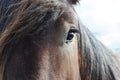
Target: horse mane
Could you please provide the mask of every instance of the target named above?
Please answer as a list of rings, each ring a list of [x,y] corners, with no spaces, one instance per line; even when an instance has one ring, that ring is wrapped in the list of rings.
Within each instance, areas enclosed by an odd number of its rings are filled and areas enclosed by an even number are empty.
[[[115,55],[112,51],[105,46],[98,40],[94,37],[90,31],[83,25],[80,22],[80,28],[79,26],[80,34],[80,40],[79,44],[80,52],[78,53],[81,53],[79,57],[80,57],[79,59],[80,63],[79,61],[80,68],[81,80],[119,80],[120,73],[120,69],[119,67],[120,65],[117,65],[120,63],[117,63],[118,60],[115,61],[113,57],[113,55]],[[115,58],[117,58],[116,56]]]
[[[4,68],[5,62],[6,62],[10,52],[16,53],[12,51],[17,49],[15,48],[20,48],[21,50],[25,47],[22,46],[25,46],[29,44],[27,41],[26,38],[31,39],[33,40],[29,41],[31,44],[31,41],[34,41],[35,45],[30,45],[28,49],[27,50],[33,46],[36,46],[38,41],[39,35],[41,31],[50,25],[54,24],[55,22],[60,16],[64,11],[64,7],[65,5],[56,1],[48,1],[48,2],[44,0],[39,1],[35,0],[26,0],[22,1],[14,0],[10,1],[6,0],[0,0],[0,44],[0,77],[2,77],[1,73],[4,73]],[[79,68],[81,80],[118,80],[120,72],[120,69],[119,69],[117,64],[112,56],[113,56],[113,52],[109,49],[105,47],[102,43],[93,36],[89,30],[80,23],[79,24],[80,38],[78,43],[79,43]],[[68,0],[68,2],[72,4],[75,4],[79,1],[77,0]],[[19,47],[17,47],[18,43],[20,44],[20,42],[26,43],[27,44],[23,44]]]

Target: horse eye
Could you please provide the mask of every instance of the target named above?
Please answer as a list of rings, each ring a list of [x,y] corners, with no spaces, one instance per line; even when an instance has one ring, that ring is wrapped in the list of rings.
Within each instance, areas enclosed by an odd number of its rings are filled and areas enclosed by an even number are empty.
[[[71,31],[70,29],[67,35],[66,42],[66,43],[71,42],[72,42],[73,37],[74,39],[74,34],[77,33],[79,33],[79,31],[75,29],[71,29]]]
[[[70,31],[69,31],[67,36],[67,40],[72,40],[74,36],[74,32]]]

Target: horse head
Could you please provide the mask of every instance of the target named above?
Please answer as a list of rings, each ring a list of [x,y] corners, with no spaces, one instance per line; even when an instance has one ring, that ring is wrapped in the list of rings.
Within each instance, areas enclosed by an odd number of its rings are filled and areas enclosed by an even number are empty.
[[[73,5],[74,5],[79,1],[77,0],[14,0],[10,1],[6,0],[0,0],[1,4],[0,5],[0,32],[0,76],[1,80],[118,80],[119,74],[118,75],[119,71],[117,64],[113,62],[115,62],[114,58],[112,58],[112,52],[104,46],[101,42],[94,38],[89,30],[80,23],[76,13]]]

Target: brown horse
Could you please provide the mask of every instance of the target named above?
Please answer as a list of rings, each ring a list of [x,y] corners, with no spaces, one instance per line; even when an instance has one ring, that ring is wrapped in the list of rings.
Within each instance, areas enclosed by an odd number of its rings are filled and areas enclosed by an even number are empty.
[[[77,17],[77,15],[73,6],[79,1],[77,0],[0,0],[0,80],[119,80],[120,74],[120,63],[116,56],[114,55],[112,51],[105,47],[101,42],[94,38],[94,37],[89,30],[80,23]]]

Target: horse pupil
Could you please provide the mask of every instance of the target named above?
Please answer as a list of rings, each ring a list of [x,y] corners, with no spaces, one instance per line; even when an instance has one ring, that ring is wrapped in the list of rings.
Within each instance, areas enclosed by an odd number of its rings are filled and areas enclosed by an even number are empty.
[[[69,32],[67,38],[67,40],[72,40],[74,36],[74,33],[73,32]]]

